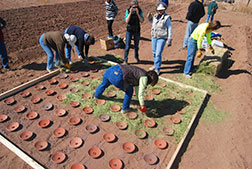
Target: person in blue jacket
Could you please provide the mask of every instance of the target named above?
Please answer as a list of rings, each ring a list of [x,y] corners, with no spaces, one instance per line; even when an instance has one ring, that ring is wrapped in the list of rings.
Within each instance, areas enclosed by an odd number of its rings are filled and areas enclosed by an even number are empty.
[[[4,37],[2,30],[3,29],[4,29],[6,25],[6,21],[0,17],[0,56],[2,63],[2,65],[5,70],[9,70],[10,68],[8,64],[8,56],[5,44]]]
[[[89,46],[95,44],[95,38],[86,32],[81,28],[77,26],[73,25],[72,25],[65,30],[65,34],[71,35],[75,35],[77,39],[76,43],[75,44],[76,51],[79,59],[83,59],[86,65],[88,61],[88,58]],[[72,64],[71,57],[71,49],[72,47],[68,45],[66,48],[66,57],[68,60],[70,65]],[[85,47],[85,56],[83,51],[84,50]]]

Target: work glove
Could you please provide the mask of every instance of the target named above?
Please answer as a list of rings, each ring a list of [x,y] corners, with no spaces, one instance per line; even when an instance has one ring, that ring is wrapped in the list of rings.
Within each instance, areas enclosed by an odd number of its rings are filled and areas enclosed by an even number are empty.
[[[142,113],[146,113],[147,108],[145,107],[147,106],[141,105],[140,108],[139,108]]]
[[[172,39],[168,39],[167,46],[168,47],[170,47],[172,44]]]
[[[200,49],[198,51],[197,49],[196,56],[198,58],[200,58],[202,55],[202,53]]]
[[[64,63],[66,64],[64,65],[67,69],[71,69],[72,66],[68,63]]]
[[[214,56],[215,52],[212,46],[210,46],[209,49]]]

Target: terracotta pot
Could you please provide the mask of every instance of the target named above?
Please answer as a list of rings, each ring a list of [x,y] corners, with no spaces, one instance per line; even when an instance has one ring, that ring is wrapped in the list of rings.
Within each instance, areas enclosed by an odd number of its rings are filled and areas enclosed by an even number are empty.
[[[121,130],[123,130],[127,128],[128,127],[127,123],[123,121],[120,121],[116,123],[116,126]]]
[[[20,105],[16,107],[15,110],[16,113],[22,113],[26,108],[22,105]]]
[[[0,123],[5,122],[8,118],[8,116],[3,114],[0,114]]]
[[[79,137],[75,137],[71,139],[70,142],[69,146],[72,148],[78,148],[83,144],[83,140]]]
[[[158,89],[152,89],[152,94],[157,95],[158,95],[162,92]]]
[[[137,129],[135,132],[135,134],[138,138],[142,139],[146,137],[146,135],[147,135],[145,131],[141,129]]]
[[[90,99],[92,97],[90,93],[84,93],[83,95],[82,93],[82,98],[83,98],[86,99],[84,98]]]
[[[136,145],[130,142],[125,142],[127,143],[124,143],[122,147],[123,147],[123,149],[125,152],[130,153],[134,152],[136,147],[134,146]]]
[[[110,108],[111,111],[113,112],[117,112],[121,110],[121,106],[117,105],[112,105]]]
[[[87,81],[83,81],[81,84],[85,86],[88,86],[89,84],[89,82]]]
[[[88,114],[92,114],[93,112],[93,108],[91,107],[87,107],[89,106],[83,108],[84,113]]]
[[[91,74],[92,73],[95,73],[99,71],[98,69],[90,69]]]
[[[180,117],[178,116],[173,116],[169,119],[175,124],[179,124],[181,121]]]
[[[31,131],[27,131],[23,132],[20,136],[21,139],[27,141],[25,140],[29,140],[33,135],[33,132]]]
[[[100,120],[104,122],[109,121],[110,120],[110,116],[106,114],[101,114],[99,117]]]
[[[105,141],[109,143],[113,142],[114,140],[115,142],[116,136],[112,133],[107,133],[103,135],[104,142]]]
[[[69,76],[68,75],[64,73],[60,75],[59,78],[61,79],[65,79]]]
[[[38,91],[46,89],[45,86],[41,85],[37,85],[36,87],[35,85],[35,89],[40,90]]]
[[[147,154],[144,156],[144,160],[149,164],[152,165],[156,163],[157,163],[158,159],[156,155],[152,154]]]
[[[58,138],[63,137],[65,135],[66,131],[64,128],[58,128],[54,130],[53,135]]]
[[[96,104],[99,105],[103,105],[107,102],[103,99],[96,99]]]
[[[165,82],[161,82],[160,81],[159,86],[164,87],[166,87],[167,86]]]
[[[102,71],[99,73],[103,76],[105,72],[106,71]]]
[[[171,136],[175,133],[174,132],[173,128],[169,127],[170,128],[163,128],[163,131],[165,135]]]
[[[69,79],[73,82],[75,82],[79,80],[79,78],[77,77],[72,77]]]
[[[97,158],[101,156],[102,152],[100,148],[96,147],[93,147],[89,149],[88,152],[89,156],[91,156],[93,158]]]
[[[185,108],[182,108],[182,109],[177,112],[177,113],[182,114],[184,114],[186,112]]]
[[[52,78],[48,80],[49,84],[51,84],[52,85],[57,83],[57,80],[53,78]]]
[[[190,105],[193,103],[189,100],[186,100],[186,102]]]
[[[88,63],[91,65],[92,65],[96,62],[94,61],[89,61]]]
[[[129,112],[125,115],[130,119],[133,120],[137,118],[138,116],[138,114],[134,112]]]
[[[52,109],[53,105],[50,103],[45,103],[43,106],[42,104],[42,108],[47,111],[51,109]]]
[[[168,97],[172,99],[176,99],[176,96],[172,94],[168,94]]]
[[[55,111],[55,115],[59,117],[65,116],[64,115],[68,112],[66,110],[62,109],[58,109]]]
[[[48,96],[50,96],[55,94],[55,91],[51,89],[49,90],[48,90],[44,93]]]
[[[59,101],[62,101],[66,99],[66,96],[64,95],[58,95],[57,98]]]
[[[144,122],[144,125],[149,128],[151,128],[155,127],[156,124],[154,120],[150,119],[146,119]]]
[[[98,79],[100,77],[98,76],[91,76],[90,79]]]
[[[83,72],[81,73],[82,77],[88,77],[89,75],[89,73],[87,72]]]
[[[87,131],[92,134],[93,132],[94,134],[97,130],[99,128],[95,125],[89,124],[91,125],[87,125],[86,128]]]
[[[80,71],[76,69],[77,70],[72,70],[71,73],[78,73]]]
[[[41,98],[37,96],[36,96],[32,98],[31,101],[32,103],[36,104],[40,102],[41,100]]]
[[[61,89],[65,89],[69,86],[65,83],[62,83],[57,86]]]
[[[78,117],[73,117],[69,119],[69,124],[74,125],[78,125],[81,121],[82,120]]]
[[[80,90],[77,88],[72,88],[71,87],[70,92],[75,93],[76,93]]]
[[[38,117],[38,113],[36,112],[30,112],[26,114],[26,118],[30,120],[32,120]]]
[[[116,93],[115,93],[111,91],[110,91],[108,92],[107,92],[106,96],[110,98],[112,98],[116,96]]]
[[[154,100],[153,96],[149,95],[147,95],[143,98],[146,100]]]
[[[37,141],[34,146],[35,146],[36,149],[41,151],[46,149],[48,146],[48,142],[44,141]]]
[[[167,142],[163,139],[159,139],[161,138],[157,139],[154,141],[155,146],[160,149],[165,149],[167,146]]]
[[[51,122],[49,119],[44,119],[40,120],[38,124],[41,128],[45,128],[49,126]]]
[[[7,127],[6,129],[11,132],[12,132],[18,129],[20,125],[18,122],[11,122]]]
[[[124,166],[123,165],[122,161],[118,158],[114,158],[109,161],[109,165],[111,169],[120,169]]]
[[[70,105],[75,108],[79,106],[80,104],[80,102],[78,101],[72,101],[71,100]]]
[[[52,160],[53,162],[58,164],[63,162],[66,158],[66,155],[62,152],[58,152],[56,153],[52,156]]]
[[[8,105],[11,105],[15,103],[15,99],[13,98],[8,98],[4,100],[4,103]]]
[[[72,165],[70,169],[85,169],[86,168],[83,164],[79,163],[76,163]]]
[[[24,91],[19,94],[24,98],[25,98],[31,95],[32,94],[28,91]]]

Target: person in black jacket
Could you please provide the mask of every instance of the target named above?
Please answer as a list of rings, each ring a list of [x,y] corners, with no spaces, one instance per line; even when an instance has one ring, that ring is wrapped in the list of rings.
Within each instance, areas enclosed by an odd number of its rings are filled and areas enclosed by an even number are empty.
[[[203,3],[198,0],[196,0],[189,5],[187,14],[186,19],[188,20],[186,29],[185,33],[183,46],[182,49],[186,49],[187,48],[188,40],[191,34],[196,27],[197,27],[200,20],[205,14],[205,12],[204,8]]]
[[[76,43],[75,44],[76,51],[79,59],[83,59],[86,64],[87,64],[89,48],[89,46],[94,44],[95,42],[95,38],[86,32],[81,28],[77,26],[72,25],[65,30],[65,34],[71,35],[75,35],[77,39]],[[66,57],[68,60],[70,65],[72,64],[71,57],[71,48],[72,48],[69,44],[66,48]],[[85,56],[83,51],[85,46]]]

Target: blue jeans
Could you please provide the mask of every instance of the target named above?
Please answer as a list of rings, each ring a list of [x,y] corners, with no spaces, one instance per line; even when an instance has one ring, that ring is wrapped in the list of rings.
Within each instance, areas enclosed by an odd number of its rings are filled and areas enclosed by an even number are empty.
[[[134,36],[134,42],[135,56],[134,54],[135,59],[137,59],[138,61],[139,57],[138,52],[139,48],[140,34],[140,32],[134,33],[128,32],[127,30],[126,35],[126,41],[124,53],[124,61],[126,61],[127,63],[128,59],[128,55],[130,48],[130,47],[132,36]]]
[[[44,34],[42,34],[39,41],[41,46],[44,50],[48,56],[47,59],[47,69],[51,70],[52,68],[53,70],[53,63],[54,55],[50,47],[46,46],[44,42],[43,43],[43,38]],[[56,50],[55,65],[59,65],[59,56],[57,48]]]
[[[187,48],[188,44],[188,40],[190,36],[194,30],[198,25],[198,23],[195,23],[191,21],[188,21],[187,24],[186,30],[184,38],[183,48]]]
[[[99,98],[107,87],[108,87],[112,84],[118,88],[126,92],[125,93],[122,110],[126,110],[129,109],[130,105],[130,103],[133,93],[133,86],[129,86],[125,91],[123,85],[123,75],[122,70],[119,65],[115,65],[106,70],[104,74],[102,82],[97,88],[94,95],[95,98]]]
[[[196,54],[197,48],[198,50],[197,45],[197,41],[195,39],[191,38],[190,37],[188,41],[187,56],[187,60],[185,64],[184,70],[184,74],[187,75],[190,73],[193,66],[194,60]]]
[[[152,37],[152,47],[153,59],[155,68],[157,72],[160,72],[160,69],[162,61],[162,56],[161,56],[165,45],[166,43],[166,39],[162,38],[156,39]]]
[[[66,45],[66,51],[65,49],[66,57],[68,60],[69,61],[71,61],[71,51],[72,47],[70,45]],[[76,51],[79,57],[80,53],[80,52],[77,45],[75,45],[75,46]],[[63,32],[66,33],[67,33],[67,32],[69,28],[70,27],[66,28],[67,29]]]
[[[3,39],[0,43],[0,57],[2,62],[3,68],[6,68],[8,65],[8,57],[6,47]]]
[[[208,23],[211,16],[211,23],[213,21],[214,17],[215,14],[210,15],[208,14],[207,16],[206,23]]]

